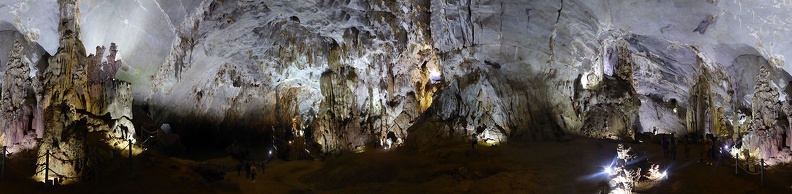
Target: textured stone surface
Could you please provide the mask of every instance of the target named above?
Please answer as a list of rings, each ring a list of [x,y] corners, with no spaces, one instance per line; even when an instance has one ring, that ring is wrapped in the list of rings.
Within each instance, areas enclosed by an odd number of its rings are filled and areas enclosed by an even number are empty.
[[[265,2],[261,4],[242,1],[236,3],[204,3],[175,28],[177,39],[169,56],[151,80],[155,83],[154,92],[147,100],[154,107],[165,104],[155,115],[162,120],[195,116],[221,128],[236,126],[278,125],[283,135],[296,117],[300,127],[306,126],[324,151],[350,150],[370,142],[382,142],[389,131],[402,139],[417,131],[408,129],[418,121],[446,123],[417,138],[426,142],[435,137],[467,138],[475,132],[483,139],[498,142],[514,137],[533,139],[552,139],[563,133],[577,133],[600,137],[629,138],[635,131],[658,127],[660,132],[685,132],[684,107],[688,107],[689,90],[697,81],[697,71],[710,73],[715,106],[724,107],[722,115],[733,115],[732,98],[727,91],[734,90],[741,99],[753,94],[752,87],[734,88],[731,83],[750,83],[753,78],[744,55],[759,55],[763,52],[740,43],[724,43],[723,52],[713,52],[708,37],[723,33],[723,16],[694,32],[703,19],[672,18],[693,28],[683,31],[684,26],[655,26],[659,32],[640,31],[646,34],[634,34],[635,24],[626,21],[623,12],[616,13],[588,2],[566,1],[545,1],[526,3],[491,1],[430,1],[429,5],[409,2],[388,3],[351,1],[329,2]],[[423,60],[393,57],[409,55],[411,47],[435,49]],[[416,66],[427,60],[427,70],[413,70],[420,78],[407,81],[405,70]],[[696,13],[713,12],[712,4],[693,4]],[[413,22],[415,31],[400,32],[400,27]],[[686,39],[687,34],[706,36],[703,41]],[[436,90],[438,94],[430,99],[420,94]],[[426,110],[433,115],[427,120],[418,119]],[[749,101],[739,101],[739,107],[751,106]],[[166,112],[180,107],[186,107],[182,112]],[[199,77],[212,77],[213,81],[199,81]],[[691,10],[674,4],[671,9]],[[254,35],[233,33],[250,30]],[[196,99],[197,105],[181,99]],[[432,74],[437,75],[439,82],[431,80]],[[415,15],[405,14],[410,8]],[[694,43],[679,43],[683,39]],[[648,16],[659,12],[645,12]],[[773,81],[784,86],[784,81]]]
[[[76,6],[83,11],[65,14],[83,16],[81,21],[68,21],[56,29],[59,8],[50,1],[1,2],[11,14],[0,15],[7,29],[14,29],[52,54],[59,48],[83,53],[54,57],[50,74],[83,74],[84,68],[65,69],[53,63],[78,60],[86,54],[76,42],[62,41],[52,35],[71,30],[89,46],[119,43],[115,57],[108,56],[108,72],[89,72],[87,77],[65,78],[58,88],[116,77],[131,83],[131,97],[146,107],[157,122],[170,122],[178,134],[198,134],[182,140],[210,144],[200,137],[231,139],[272,129],[280,144],[285,144],[289,136],[305,144],[294,147],[298,151],[308,148],[325,152],[357,150],[366,145],[384,145],[389,138],[398,145],[430,143],[438,138],[468,139],[474,134],[490,143],[512,140],[552,140],[569,133],[596,137],[631,138],[632,134],[658,128],[658,132],[684,134],[693,115],[698,116],[696,133],[711,133],[738,138],[752,129],[788,129],[789,124],[776,121],[789,79],[785,57],[792,56],[791,44],[783,44],[788,33],[790,5],[762,0],[744,4],[738,1],[657,1],[641,0],[619,1],[503,1],[497,0],[365,1],[353,0],[331,1],[190,1],[141,0],[135,1],[86,1]],[[68,100],[62,96],[92,94],[91,99],[103,98],[93,91],[112,86],[105,84],[51,94],[41,100],[48,107],[53,95],[95,115],[123,110],[105,110],[104,106]],[[707,96],[707,107],[691,110],[691,94]],[[757,84],[760,65],[773,77]],[[80,64],[99,65],[102,53]],[[25,9],[32,4],[41,9]],[[111,114],[113,119],[126,118]]]
[[[777,121],[781,106],[778,89],[771,86],[768,80],[771,78],[769,73],[765,66],[761,66],[758,75],[757,73],[751,110],[753,110],[753,130],[772,130]]]
[[[779,122],[780,111],[787,111],[789,101],[781,103],[779,96],[779,88],[773,85],[769,80],[775,78],[765,66],[760,66],[759,72],[756,76],[755,87],[752,106],[752,113],[753,119],[751,128],[743,134],[747,137],[742,139],[743,149],[748,151],[752,157],[766,159],[769,164],[786,163],[792,162],[789,156],[789,145],[786,138],[790,135],[789,130],[789,123]]]
[[[28,63],[22,60],[24,53],[24,46],[19,42],[14,42],[13,48],[8,54],[8,62],[6,65],[5,73],[2,85],[2,105],[0,111],[2,118],[3,135],[5,136],[3,146],[11,146],[23,142],[28,134],[35,134],[31,129],[30,123],[33,111],[35,107],[35,101],[31,98],[33,93],[31,86],[30,67]]]
[[[39,155],[49,155],[49,166],[52,177],[66,178],[67,182],[79,180],[83,174],[100,162],[96,160],[98,155],[98,149],[113,146],[117,148],[130,146],[121,146],[118,142],[126,142],[134,139],[135,129],[131,122],[132,116],[131,108],[132,104],[131,90],[128,82],[113,79],[106,74],[100,73],[102,68],[113,69],[115,49],[115,45],[111,46],[110,62],[102,62],[93,57],[86,56],[85,50],[78,37],[80,30],[78,23],[74,18],[78,11],[73,0],[59,1],[60,7],[61,22],[59,27],[61,42],[58,52],[49,59],[49,65],[42,75],[43,79],[42,86],[44,92],[39,103],[43,111],[43,116],[46,130],[40,143],[39,150]],[[43,170],[46,157],[39,157],[35,177],[41,180],[44,176]],[[95,154],[93,158],[88,158],[89,149]],[[91,134],[95,134],[92,139],[87,138]],[[103,63],[107,64],[104,66],[96,66]]]

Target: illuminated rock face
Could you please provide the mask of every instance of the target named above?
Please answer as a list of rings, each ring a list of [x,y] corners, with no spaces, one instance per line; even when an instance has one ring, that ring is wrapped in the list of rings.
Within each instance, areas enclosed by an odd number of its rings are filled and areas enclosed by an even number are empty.
[[[290,133],[307,148],[324,152],[356,150],[366,144],[383,145],[389,134],[393,134],[396,144],[425,144],[439,137],[468,138],[473,134],[490,143],[512,140],[552,140],[569,133],[595,137],[629,139],[636,133],[653,131],[682,134],[687,133],[691,91],[702,78],[713,105],[696,112],[722,118],[701,119],[701,131],[737,137],[755,124],[753,118],[740,119],[737,110],[775,106],[771,98],[785,99],[788,79],[784,58],[792,55],[791,44],[782,44],[789,30],[778,26],[788,26],[790,6],[761,0],[747,4],[737,1],[660,1],[638,0],[628,1],[478,1],[435,0],[427,1],[245,1],[187,1],[140,0],[119,2],[89,1],[79,5],[81,12],[67,14],[83,16],[81,22],[65,21],[71,27],[57,28],[38,18],[59,18],[58,6],[35,1],[10,5],[19,15],[0,15],[3,21],[24,21],[11,25],[27,38],[39,33],[37,42],[51,54],[65,46],[51,35],[79,24],[83,30],[73,33],[92,47],[118,41],[120,53],[108,60],[108,71],[88,72],[87,78],[75,77],[75,83],[106,80],[117,71],[118,78],[132,82],[132,96],[140,103],[151,108],[150,113],[157,121],[170,123],[181,134],[193,132],[208,139],[194,141],[201,144],[220,138],[233,139],[245,134],[273,131],[282,145]],[[766,66],[773,77],[765,82],[778,93],[754,100],[758,66]],[[758,117],[766,128],[788,128],[788,124]],[[93,114],[102,115],[101,106],[78,105]],[[98,58],[93,58],[78,64],[99,65]],[[752,112],[772,114],[764,108]],[[114,63],[122,54],[124,63]],[[23,4],[41,9],[24,9]],[[81,58],[62,56],[70,60]]]
[[[744,99],[753,95],[753,87],[739,85],[753,82],[752,61],[747,56],[762,56],[765,51],[748,46],[744,38],[725,43],[714,53],[714,37],[724,33],[733,18],[719,18],[672,17],[680,26],[651,26],[651,32],[628,20],[630,13],[650,16],[662,13],[629,9],[617,10],[604,6],[608,2],[553,1],[513,2],[490,1],[438,1],[390,3],[349,1],[293,2],[204,2],[173,26],[176,37],[170,53],[150,80],[153,85],[152,95],[146,96],[154,116],[185,130],[209,126],[220,135],[231,128],[266,129],[275,124],[275,136],[285,137],[287,133],[301,134],[321,145],[321,151],[352,150],[367,143],[382,144],[390,131],[402,141],[430,142],[437,137],[469,138],[473,132],[492,143],[510,139],[547,140],[569,133],[597,137],[631,139],[634,133],[647,132],[656,127],[660,133],[686,134],[685,115],[691,89],[701,75],[709,75],[716,107],[723,107],[723,115],[734,115],[733,103],[742,108],[752,104]],[[714,5],[704,2],[685,5],[698,8],[693,11],[673,5],[657,5],[697,13],[717,12]],[[181,11],[171,12],[166,4],[163,9],[169,16],[181,15]],[[186,124],[196,121],[206,121],[207,125],[198,126]],[[773,83],[785,86],[784,75]],[[293,121],[303,130],[290,131]],[[727,93],[730,89],[736,91],[736,99]],[[417,127],[428,123],[437,123],[431,127]],[[658,3],[640,1],[641,4],[653,5]],[[702,39],[691,40],[692,35]]]
[[[284,139],[287,134],[293,134],[295,139],[306,138],[324,152],[352,150],[365,144],[384,140],[389,131],[401,138],[406,137],[412,121],[428,108],[439,85],[431,83],[430,74],[441,72],[436,54],[432,49],[428,28],[428,5],[407,3],[330,1],[322,2],[268,2],[260,3],[240,1],[232,3],[213,2],[204,4],[176,30],[178,37],[169,56],[151,80],[154,93],[146,100],[153,108],[152,115],[169,122],[175,129],[208,128],[220,132],[242,128],[260,130],[275,127],[275,135]],[[292,11],[298,12],[290,15],[279,14]],[[202,125],[189,125],[198,122]]]
[[[113,61],[114,57],[107,57],[111,62],[102,62],[94,56],[87,57],[85,50],[81,42],[77,37],[80,31],[77,21],[73,19],[77,11],[75,1],[64,0],[59,2],[61,9],[61,20],[59,28],[61,36],[61,43],[57,53],[49,59],[49,65],[42,75],[43,79],[41,86],[44,92],[39,103],[43,111],[44,121],[46,130],[40,143],[39,150],[39,155],[49,154],[50,178],[55,177],[66,178],[67,182],[77,180],[91,167],[95,166],[97,161],[87,158],[88,152],[93,152],[114,140],[133,139],[135,130],[131,123],[132,115],[131,111],[132,101],[130,86],[128,82],[113,79],[106,73],[101,73],[103,68],[113,72],[116,67],[112,65],[121,62]],[[36,178],[43,179],[45,157],[40,157],[38,163]],[[94,134],[95,140],[88,140],[89,134]],[[115,52],[113,44],[110,56],[114,56]],[[96,50],[100,55],[104,50]]]
[[[786,136],[791,135],[788,131],[789,127],[788,123],[779,122],[779,116],[782,110],[782,104],[779,98],[779,88],[772,86],[770,80],[776,77],[764,66],[760,66],[756,79],[752,106],[753,114],[752,126],[749,131],[743,133],[746,137],[742,139],[743,149],[751,152],[751,157],[765,159],[769,164],[786,163],[792,162],[789,151]],[[788,101],[783,104],[789,103]]]
[[[4,137],[3,146],[10,147],[31,138],[25,136],[36,136],[35,132],[31,130],[30,122],[35,106],[35,101],[29,98],[29,94],[33,93],[31,86],[30,69],[29,64],[22,60],[24,46],[19,42],[14,42],[12,50],[8,53],[8,62],[6,66],[4,78],[2,86],[2,107],[1,111],[3,124],[2,123]]]

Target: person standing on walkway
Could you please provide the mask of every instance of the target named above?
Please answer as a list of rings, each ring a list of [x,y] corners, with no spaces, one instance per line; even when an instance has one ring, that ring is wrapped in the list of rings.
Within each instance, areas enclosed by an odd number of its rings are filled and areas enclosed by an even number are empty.
[[[471,143],[472,149],[475,149],[478,143],[478,137],[476,133],[473,133],[472,135],[472,139]]]
[[[254,184],[256,180],[255,181],[256,173],[256,169],[255,164],[254,164],[250,166],[251,170],[251,175],[250,173],[252,181]]]
[[[709,162],[711,158],[711,149],[713,145],[713,143],[711,139],[709,137],[705,136],[704,137],[704,150],[702,159],[703,161],[706,157],[706,163],[710,163]]]

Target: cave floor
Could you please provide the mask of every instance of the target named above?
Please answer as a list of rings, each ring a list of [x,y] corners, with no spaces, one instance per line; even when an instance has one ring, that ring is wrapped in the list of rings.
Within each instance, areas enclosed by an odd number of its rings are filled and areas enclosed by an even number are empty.
[[[495,147],[479,146],[474,150],[466,142],[448,143],[414,151],[400,150],[387,151],[379,149],[368,150],[362,153],[346,153],[330,157],[323,161],[270,161],[263,176],[260,169],[255,183],[245,178],[244,171],[240,176],[236,174],[236,160],[229,157],[209,159],[202,162],[223,167],[226,172],[224,180],[209,183],[191,168],[196,162],[189,160],[155,156],[134,163],[131,175],[129,169],[115,170],[118,175],[82,183],[55,187],[49,187],[12,175],[0,181],[0,193],[323,193],[596,193],[608,183],[601,171],[616,155],[617,142],[602,141],[602,147],[596,145],[598,140],[579,137],[571,137],[562,142],[541,142],[519,143],[513,142]],[[678,160],[663,159],[660,145],[652,143],[633,144],[623,143],[639,152],[644,152],[650,161],[661,165],[661,169],[668,169],[669,177],[650,188],[643,187],[636,190],[641,193],[789,193],[792,189],[792,172],[768,169],[764,187],[760,187],[760,177],[741,172],[736,176],[728,158],[710,165],[698,162],[698,154],[703,149],[701,145],[694,146],[690,153],[690,159],[686,160],[680,145]]]

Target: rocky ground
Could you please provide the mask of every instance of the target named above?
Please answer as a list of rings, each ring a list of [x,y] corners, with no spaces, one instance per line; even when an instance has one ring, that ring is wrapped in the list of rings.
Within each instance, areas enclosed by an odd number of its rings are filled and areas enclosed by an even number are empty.
[[[3,193],[213,193],[596,193],[608,184],[602,170],[616,155],[617,142],[601,141],[602,147],[597,146],[599,140],[579,137],[567,137],[561,142],[510,143],[491,147],[481,145],[474,150],[465,142],[446,142],[419,150],[390,150],[370,149],[360,153],[347,153],[327,158],[323,161],[292,161],[274,160],[267,164],[266,172],[262,175],[260,169],[256,182],[245,179],[244,170],[240,176],[236,174],[236,160],[228,157],[210,159],[198,162],[190,160],[143,154],[136,157],[131,175],[128,168],[120,168],[108,173],[98,180],[94,180],[79,184],[51,187],[32,182],[11,172],[0,183]],[[733,161],[724,159],[711,165],[698,162],[698,153],[702,150],[701,146],[693,146],[689,160],[685,159],[683,149],[679,149],[678,160],[663,159],[661,146],[655,143],[625,144],[640,152],[644,152],[649,161],[660,164],[661,169],[668,169],[668,178],[648,188],[638,187],[639,193],[787,193],[792,191],[792,173],[774,169],[768,170],[764,187],[760,187],[760,178],[740,171],[739,175],[734,175]],[[205,169],[209,167],[219,169],[225,173],[224,178],[211,182],[201,176],[209,174]],[[254,152],[253,156],[265,154]],[[11,165],[21,165],[12,161]]]

